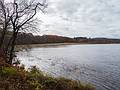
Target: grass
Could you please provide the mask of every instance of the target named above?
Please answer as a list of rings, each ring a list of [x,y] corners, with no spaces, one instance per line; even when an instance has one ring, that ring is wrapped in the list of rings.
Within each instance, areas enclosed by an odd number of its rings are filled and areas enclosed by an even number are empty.
[[[24,68],[22,67],[6,65],[5,67],[5,64],[1,64],[1,63],[0,61],[0,65],[4,65],[0,67],[0,90],[94,90],[93,86],[90,84],[84,84],[79,81],[72,80],[63,78],[64,77],[55,78],[45,74],[41,71],[39,70],[34,66],[28,71],[24,70]]]

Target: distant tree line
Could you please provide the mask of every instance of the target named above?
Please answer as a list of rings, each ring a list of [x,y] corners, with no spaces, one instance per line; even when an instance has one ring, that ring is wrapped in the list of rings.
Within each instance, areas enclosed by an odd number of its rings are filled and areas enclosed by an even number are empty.
[[[17,39],[16,37],[16,42],[14,42],[18,45],[22,45],[35,44],[39,44],[54,43],[76,43],[91,44],[105,44],[116,43],[120,43],[120,39],[116,39],[104,38],[94,38],[80,37],[76,37],[72,38],[63,36],[53,35],[46,35],[40,36],[38,35],[36,36],[31,33],[29,33],[19,32],[18,35]],[[9,41],[9,34],[7,39],[7,36],[5,41],[7,41],[5,42]],[[7,33],[10,34],[10,33],[11,32]]]
[[[16,41],[17,44],[19,45],[23,44],[21,45],[26,44],[39,44],[52,43],[65,43],[70,42],[68,43],[72,42],[70,43],[74,42],[74,39],[67,37],[60,36],[54,35],[47,35],[39,36],[35,36],[31,33],[27,34],[28,33],[20,33],[19,32],[18,37]]]

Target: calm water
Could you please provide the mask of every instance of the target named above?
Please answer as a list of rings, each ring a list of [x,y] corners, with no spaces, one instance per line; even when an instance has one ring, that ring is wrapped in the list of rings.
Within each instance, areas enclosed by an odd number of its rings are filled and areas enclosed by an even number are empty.
[[[105,44],[99,45],[95,44],[97,45],[67,45],[44,47],[36,47],[38,48],[33,47],[33,48],[26,51],[26,50],[21,51],[17,53],[17,57],[21,60],[21,63],[25,64],[27,68],[31,66],[35,65],[43,71],[44,71],[49,74],[55,76],[61,76],[72,79],[84,81],[82,82],[89,82],[96,86],[96,90],[120,90],[120,45],[118,44],[109,44],[103,45]]]

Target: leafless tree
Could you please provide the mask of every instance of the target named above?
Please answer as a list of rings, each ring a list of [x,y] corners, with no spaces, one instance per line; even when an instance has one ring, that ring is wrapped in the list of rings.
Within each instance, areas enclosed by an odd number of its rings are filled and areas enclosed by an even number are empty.
[[[6,48],[7,54],[9,57],[8,61],[6,61],[10,64],[12,64],[12,62],[14,55],[15,42],[17,37],[18,33],[23,30],[33,30],[29,28],[32,27],[36,28],[34,26],[34,25],[36,22],[35,15],[36,17],[36,15],[39,11],[44,12],[45,7],[46,9],[47,3],[46,5],[46,0],[43,0],[41,3],[40,1],[38,2],[34,0],[14,0],[14,1],[8,4],[6,4],[6,6],[3,4],[1,4],[3,14],[1,15],[3,15],[5,20],[4,21],[5,24],[3,25],[8,25],[9,23],[9,21],[12,29],[12,34],[8,44]],[[5,31],[5,32],[2,32],[5,33],[6,31],[7,29],[8,28],[4,26],[5,28],[6,29],[2,31]],[[6,13],[7,11],[7,15]],[[5,34],[1,34],[3,35]],[[2,40],[1,42],[3,42]]]
[[[10,23],[9,10],[6,6],[3,0],[0,0],[0,23],[1,35],[0,44],[0,48],[4,48],[3,45],[4,40],[6,32],[7,32],[8,27]]]

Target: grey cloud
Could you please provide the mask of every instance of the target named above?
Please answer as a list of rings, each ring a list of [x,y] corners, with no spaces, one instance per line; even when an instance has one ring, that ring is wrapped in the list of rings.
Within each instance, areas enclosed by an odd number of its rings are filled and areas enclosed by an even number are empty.
[[[52,32],[55,34],[59,34],[71,36],[82,36],[95,37],[99,36],[104,37],[109,37],[120,38],[120,35],[118,35],[120,31],[120,1],[118,0],[49,0],[49,6],[47,12],[48,10],[47,16],[48,14],[47,21],[44,22],[45,25],[46,23],[49,27],[44,27],[43,25],[43,29],[47,28],[49,31],[49,29],[52,30],[47,33]],[[48,25],[48,21],[50,22],[49,25]],[[45,31],[41,32],[44,33],[44,32]],[[115,33],[114,31],[115,29]]]

